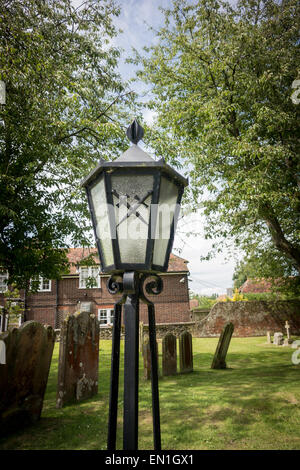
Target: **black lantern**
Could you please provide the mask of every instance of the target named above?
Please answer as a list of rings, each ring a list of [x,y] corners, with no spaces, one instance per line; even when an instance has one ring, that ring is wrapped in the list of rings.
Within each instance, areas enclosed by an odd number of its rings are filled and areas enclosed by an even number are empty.
[[[156,161],[138,146],[136,136],[142,136],[143,130],[135,120],[126,133],[134,144],[113,162],[100,161],[99,165],[92,171],[82,183],[87,192],[94,230],[103,272],[122,272],[134,270],[140,272],[163,272],[167,270],[170,253],[172,248],[176,223],[178,217],[181,200],[184,188],[188,181],[173,169],[162,159]]]
[[[137,144],[144,134],[143,128],[135,120],[127,130],[127,135],[133,145],[113,162],[101,160],[97,167],[81,183],[86,189],[102,271],[112,274],[108,282],[109,293],[123,293],[122,299],[115,304],[112,344],[112,358],[108,438],[108,450],[115,450],[116,437],[121,319],[121,310],[124,303],[125,343],[124,392],[123,449],[136,451],[138,438],[138,349],[139,299],[148,305],[149,335],[151,358],[151,367],[154,449],[160,451],[160,431],[157,358],[154,304],[144,295],[144,289],[149,294],[160,294],[164,285],[158,274],[167,270],[182,196],[188,181],[173,169],[162,159],[156,161],[141,149]],[[152,278],[151,282],[145,281],[148,277]]]

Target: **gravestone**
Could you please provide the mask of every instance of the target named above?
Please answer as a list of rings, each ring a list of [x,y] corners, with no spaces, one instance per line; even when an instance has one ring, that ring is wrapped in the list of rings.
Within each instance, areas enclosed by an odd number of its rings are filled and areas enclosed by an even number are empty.
[[[91,397],[98,393],[98,376],[99,354],[99,321],[95,316],[86,312],[80,312],[69,316],[63,321],[60,338],[59,361],[58,377],[57,398],[56,407],[60,408],[65,405],[71,403],[78,402]]]
[[[163,376],[175,375],[177,372],[177,341],[175,336],[171,333],[167,333],[164,337],[162,341],[162,372]]]
[[[283,344],[284,338],[283,333],[279,332],[276,332],[274,333],[273,344],[278,346]]]
[[[287,340],[286,338],[285,343],[287,343],[287,345],[291,343],[292,342],[290,334],[290,326],[287,320],[285,323],[285,328],[287,332]]]
[[[185,373],[192,372],[193,370],[193,365],[192,342],[192,336],[188,331],[184,331],[179,337],[179,347],[180,367],[180,371],[181,373]]]
[[[79,302],[78,307],[79,312],[85,312],[92,313],[92,302]]]
[[[142,343],[143,362],[144,364],[144,377],[146,380],[150,380],[151,376],[151,360],[150,345],[149,341]]]
[[[151,355],[150,348],[149,337],[146,336],[142,345],[143,362],[144,368],[144,377],[147,381],[151,379]],[[157,359],[158,361],[158,344],[156,341]]]
[[[267,344],[271,344],[272,343],[271,338],[271,332],[269,331],[267,331]]]
[[[4,333],[0,334],[0,341],[5,344],[5,353],[4,360],[5,364],[0,364],[0,434],[4,434],[18,429],[22,426],[34,423],[40,418],[41,414],[55,340],[55,332],[51,326],[44,326],[38,322],[34,321],[28,321],[23,323],[20,327]]]
[[[231,339],[234,330],[234,326],[232,323],[228,323],[224,327],[219,339],[218,343],[213,360],[211,366],[212,369],[226,369],[226,357]]]
[[[143,322],[139,322],[139,340],[140,350],[143,354],[144,335],[144,326]]]

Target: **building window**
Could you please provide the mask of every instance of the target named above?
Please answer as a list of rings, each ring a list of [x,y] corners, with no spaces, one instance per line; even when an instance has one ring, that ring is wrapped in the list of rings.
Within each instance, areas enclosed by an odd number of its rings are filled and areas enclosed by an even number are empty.
[[[33,283],[34,282],[34,284],[37,283],[37,288],[37,292],[50,292],[51,290],[51,280],[49,280],[40,276],[37,278],[33,280],[35,281],[32,281],[31,282],[31,287],[33,287]]]
[[[0,306],[0,332],[5,331],[7,331],[8,323],[8,314],[4,315],[3,311],[3,307]],[[5,317],[5,324],[3,329],[2,323],[3,325],[3,320]]]
[[[38,291],[41,292],[47,291],[51,291],[51,280],[49,280],[41,277],[39,278],[40,282]]]
[[[98,319],[100,323],[100,327],[102,326],[112,325],[113,323],[113,321],[114,309],[98,309]]]
[[[79,276],[79,288],[81,289],[94,288],[100,288],[100,278],[99,267],[92,266],[90,267],[80,267]]]
[[[6,292],[7,288],[8,272],[6,271],[7,272],[0,271],[0,293]]]

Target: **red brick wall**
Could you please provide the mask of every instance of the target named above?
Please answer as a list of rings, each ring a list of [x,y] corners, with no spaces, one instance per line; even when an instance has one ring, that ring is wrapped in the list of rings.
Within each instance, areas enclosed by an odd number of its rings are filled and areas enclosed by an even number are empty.
[[[68,314],[72,314],[77,310],[78,302],[92,302],[92,313],[97,314],[99,308],[113,308],[114,303],[120,298],[120,295],[112,295],[108,292],[106,284],[109,277],[101,277],[101,289],[79,289],[79,278],[78,277],[67,277],[57,281],[52,281],[51,286],[51,292],[41,292],[29,295],[26,302],[27,306],[26,320],[37,320],[44,324],[48,324],[54,327],[59,327],[61,320]],[[164,286],[163,292],[157,296],[146,295],[150,300],[154,302],[156,310],[156,323],[190,322],[189,298],[188,293],[188,283],[186,274],[173,274],[171,275],[162,275]],[[148,322],[147,306],[141,302],[140,311],[140,320],[147,324]],[[59,323],[55,325],[56,311],[59,319]],[[58,298],[56,294],[57,288],[58,281]],[[184,277],[184,282],[178,282],[183,279]]]
[[[245,302],[241,301],[237,302],[220,302],[214,305],[209,314],[206,318],[198,323],[196,336],[204,337],[219,336],[225,324],[231,321],[234,325],[234,336],[244,337],[251,336],[265,336],[267,331],[287,333],[284,326],[287,319],[291,327],[290,333],[296,335],[300,333],[300,301],[296,300],[290,301],[251,301]]]

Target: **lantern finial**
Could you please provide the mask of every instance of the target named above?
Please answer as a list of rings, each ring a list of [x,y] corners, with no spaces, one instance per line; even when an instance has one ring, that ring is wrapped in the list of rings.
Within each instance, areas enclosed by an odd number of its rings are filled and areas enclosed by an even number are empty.
[[[128,138],[132,143],[137,144],[139,140],[141,140],[144,134],[144,130],[142,126],[140,125],[136,119],[135,118],[131,125],[127,128],[127,132],[126,133]]]

